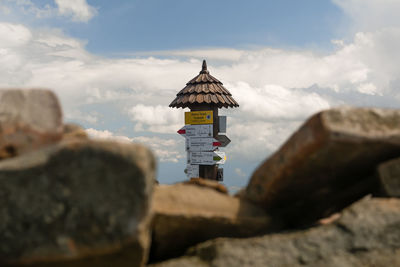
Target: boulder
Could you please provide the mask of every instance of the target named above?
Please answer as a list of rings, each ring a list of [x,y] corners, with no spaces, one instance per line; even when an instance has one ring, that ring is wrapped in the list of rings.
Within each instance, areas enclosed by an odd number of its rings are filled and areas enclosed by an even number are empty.
[[[212,238],[221,237],[245,237],[252,236],[270,231],[275,227],[269,216],[266,215],[263,210],[245,200],[241,200],[217,191],[213,188],[204,187],[192,184],[178,184],[174,185],[159,185],[155,189],[152,205],[152,210],[154,214],[152,226],[153,235],[151,253],[151,260],[154,261],[182,255],[188,247]]]
[[[381,192],[384,196],[393,197],[400,197],[400,158],[397,158],[384,163],[383,163],[378,166],[378,175],[381,187]]]
[[[60,143],[13,158],[0,161],[0,266],[17,265],[42,266],[143,266],[147,259],[150,238],[149,233],[150,217],[149,213],[151,196],[155,177],[155,160],[150,151],[141,145],[120,143],[107,141],[95,141],[76,139]]]
[[[182,182],[185,184],[190,184],[197,185],[203,187],[211,188],[219,192],[223,193],[228,194],[228,191],[226,187],[218,182],[218,181],[207,179],[202,178],[198,177],[199,178],[190,178],[190,180]]]
[[[303,126],[293,134],[280,149],[258,167],[253,174],[246,189],[245,197],[253,202],[258,204],[271,214],[278,214],[284,217],[286,222],[293,226],[309,223],[338,211],[365,195],[375,191],[378,187],[378,181],[374,176],[378,164],[393,158],[400,156],[400,110],[343,107],[329,110],[318,113],[307,120]]]
[[[87,139],[89,138],[86,131],[79,125],[72,123],[67,123],[63,125],[63,134],[62,138],[65,139]]]
[[[0,159],[12,157],[56,142],[61,139],[63,130],[62,119],[62,113],[59,102],[55,94],[48,90],[35,89],[25,90],[9,89],[11,90],[0,90]]]
[[[183,257],[152,265],[153,267],[186,266],[200,267],[211,266],[227,267],[268,266],[278,267],[297,266],[356,267],[373,266],[377,267],[400,266],[400,199],[373,199],[366,197],[344,211],[339,219],[331,224],[312,228],[305,230],[267,235],[260,237],[242,239],[220,238],[202,243],[188,250],[187,254]]]

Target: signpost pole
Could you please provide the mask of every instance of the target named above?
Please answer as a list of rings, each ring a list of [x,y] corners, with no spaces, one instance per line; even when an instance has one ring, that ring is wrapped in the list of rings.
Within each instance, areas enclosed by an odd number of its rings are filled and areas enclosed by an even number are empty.
[[[218,134],[218,107],[209,105],[205,105],[195,104],[189,109],[192,111],[201,111],[212,110],[213,112],[213,137],[216,138]],[[199,176],[208,179],[217,180],[218,165],[200,165],[199,168]]]

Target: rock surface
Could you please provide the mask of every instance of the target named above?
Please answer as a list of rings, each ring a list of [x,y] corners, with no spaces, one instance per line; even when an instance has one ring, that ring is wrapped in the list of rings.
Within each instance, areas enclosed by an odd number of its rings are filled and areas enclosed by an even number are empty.
[[[299,231],[267,235],[260,237],[241,239],[234,239],[222,238],[208,241],[190,249],[186,256],[153,265],[153,267],[192,266],[196,267],[215,266],[223,267],[262,266],[284,267],[295,266],[359,267],[370,266],[379,267],[400,266],[400,199],[375,199],[365,198],[351,206],[343,212],[341,218],[332,224]]]
[[[70,123],[66,123],[63,127],[63,134],[62,138],[65,139],[89,139],[89,138],[85,130],[80,126],[76,124]]]
[[[207,179],[199,178],[189,178],[191,179],[182,183],[186,184],[190,184],[197,185],[203,187],[211,188],[219,192],[227,194],[228,192],[227,188],[223,185],[221,184],[217,181]]]
[[[400,197],[400,158],[399,158],[380,164],[378,168],[378,175],[383,195],[391,197]]]
[[[279,150],[263,163],[253,174],[245,192],[245,197],[262,206],[267,212],[282,215],[288,223],[296,225],[309,223],[340,210],[363,196],[374,191],[379,186],[374,176],[377,165],[382,162],[400,156],[400,110],[393,110],[358,108],[339,108],[321,112],[311,117]]]
[[[14,89],[8,90],[3,90],[0,90],[0,159],[12,157],[19,155],[25,152],[34,150],[49,144],[54,143],[60,140],[62,136],[63,127],[62,122],[62,112],[57,98],[54,93],[48,90],[33,89],[29,90],[18,90]]]
[[[265,214],[263,210],[244,200],[239,199],[217,191],[213,188],[204,187],[192,184],[178,184],[174,185],[161,185],[155,188],[152,209],[154,215],[152,224],[153,236],[151,254],[151,260],[158,260],[180,255],[184,253],[186,249],[193,245],[206,240],[218,237],[246,237],[268,232],[275,227],[270,218]]]
[[[0,266],[26,264],[30,266],[142,266],[147,259],[149,244],[149,215],[150,201],[155,175],[155,160],[148,149],[140,145],[101,141],[75,140],[68,142],[64,142],[0,162]]]

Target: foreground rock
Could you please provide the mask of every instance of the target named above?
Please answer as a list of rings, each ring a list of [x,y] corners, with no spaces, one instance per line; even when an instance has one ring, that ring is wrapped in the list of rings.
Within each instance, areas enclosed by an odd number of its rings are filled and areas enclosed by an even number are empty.
[[[246,189],[245,197],[258,204],[271,213],[278,213],[284,216],[287,222],[295,225],[312,222],[319,218],[327,216],[339,210],[365,195],[372,192],[378,188],[378,182],[374,177],[377,164],[400,155],[400,110],[392,110],[357,108],[340,108],[325,111],[312,116],[279,150],[262,164],[254,173]]]
[[[76,141],[65,142],[17,157],[1,161],[0,166],[0,266],[26,264],[33,266],[142,266],[146,260],[149,244],[149,208],[155,172],[155,161],[148,149],[139,145],[100,141]]]
[[[165,267],[192,266],[196,267],[215,266],[224,267],[263,266],[283,267],[292,266],[360,267],[369,266],[379,267],[400,266],[400,199],[371,199],[367,198],[357,203],[344,211],[340,219],[329,225],[312,228],[308,230],[268,235],[261,237],[242,239],[231,239],[223,238],[209,241],[192,248],[185,257],[171,260],[152,266]]]
[[[400,158],[398,158],[381,164],[378,168],[378,175],[381,187],[381,194],[391,197],[400,197]]]
[[[67,123],[63,125],[63,133],[62,138],[63,140],[68,139],[66,140],[75,139],[89,139],[89,138],[85,130],[80,126],[76,124],[71,123]]]
[[[49,144],[57,142],[61,139],[63,130],[62,121],[62,112],[57,98],[54,93],[48,90],[41,90],[37,89],[31,90],[0,90],[0,159],[12,157],[19,155],[25,152],[34,150]]]
[[[260,209],[250,203],[217,191],[213,188],[204,187],[204,185],[184,184],[178,184],[174,185],[166,185],[156,187],[152,207],[154,213],[153,226],[153,234],[151,260],[157,260],[174,257],[183,254],[187,248],[198,243],[212,238],[221,237],[246,237],[267,232],[275,228],[270,219],[261,208]]]

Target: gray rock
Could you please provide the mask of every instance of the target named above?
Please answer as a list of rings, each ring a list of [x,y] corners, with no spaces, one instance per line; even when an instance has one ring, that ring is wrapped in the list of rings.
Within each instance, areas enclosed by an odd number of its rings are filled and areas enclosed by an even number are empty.
[[[400,197],[400,158],[399,158],[383,163],[378,166],[378,175],[383,195],[391,197]]]
[[[247,237],[265,233],[277,229],[277,222],[272,222],[271,218],[261,209],[247,201],[227,195],[216,190],[214,185],[207,187],[203,184],[199,185],[195,184],[178,184],[174,185],[166,185],[156,186],[152,204],[152,210],[154,214],[152,226],[153,237],[152,241],[151,258],[152,261],[170,258],[181,255],[191,246],[210,239],[218,237]]]
[[[137,266],[141,266],[146,262],[149,246],[149,212],[151,195],[155,177],[155,159],[148,149],[140,145],[101,141],[70,140],[14,158],[0,161],[0,265],[29,264],[36,266],[112,266]]]
[[[245,197],[260,205],[269,213],[282,215],[289,224],[296,226],[309,223],[338,211],[365,195],[375,191],[379,187],[378,182],[374,177],[377,165],[392,158],[400,156],[400,110],[371,109],[363,108],[339,108],[321,112],[313,116],[296,132],[289,139],[280,149],[263,163],[253,174],[245,192]]]
[[[13,89],[11,90],[0,90],[0,159],[12,157],[56,142],[60,140],[62,136],[62,113],[59,102],[55,94],[48,90],[33,89],[31,90]]]
[[[261,237],[242,239],[221,238],[208,241],[190,249],[186,256],[153,265],[154,267],[181,266],[216,266],[220,267],[267,266],[279,267],[300,266],[356,267],[373,266],[378,267],[399,266],[400,262],[400,199],[375,199],[365,198],[344,211],[340,219],[334,223],[305,230],[267,235]]]

